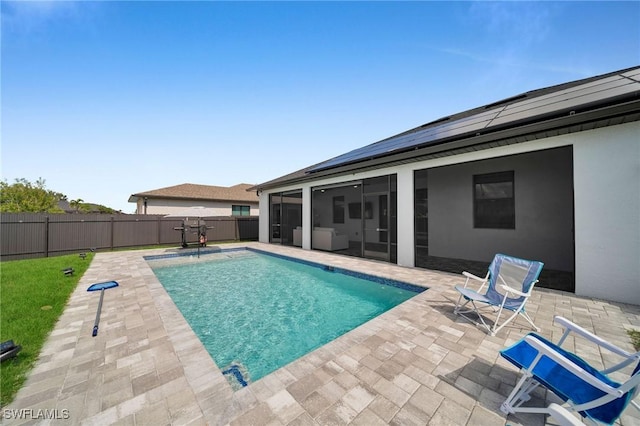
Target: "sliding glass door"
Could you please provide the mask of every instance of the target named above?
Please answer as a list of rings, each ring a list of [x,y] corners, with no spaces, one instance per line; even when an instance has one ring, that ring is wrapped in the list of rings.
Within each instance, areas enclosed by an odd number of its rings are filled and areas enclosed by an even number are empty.
[[[294,245],[294,230],[302,227],[302,191],[298,190],[272,194],[270,196],[270,243],[279,243],[283,245]]]
[[[362,257],[362,232],[361,221],[362,211],[361,207],[362,185],[360,180],[345,182],[334,185],[325,185],[321,187],[312,188],[312,227],[311,244],[313,249],[328,251],[341,254]]]
[[[388,235],[389,231],[389,198],[388,193],[375,193],[371,194],[363,194],[363,203],[365,207],[365,214],[363,217],[364,253],[364,257],[370,258],[374,258],[388,261],[390,252]],[[377,210],[374,215],[373,209]]]
[[[397,254],[396,238],[397,218],[396,175],[386,175],[384,176],[312,188],[312,207],[313,217],[312,248],[354,256],[396,262]]]
[[[414,209],[415,231],[415,265],[419,267],[427,267],[429,254],[428,239],[428,170],[419,170],[414,172]]]
[[[281,243],[281,217],[282,197],[280,193],[276,194],[270,194],[270,243]]]
[[[389,175],[363,180],[363,196],[362,201],[364,212],[362,225],[364,238],[363,251],[364,257],[371,258],[393,262],[397,262],[397,217],[396,213],[397,205],[397,183],[396,175]]]

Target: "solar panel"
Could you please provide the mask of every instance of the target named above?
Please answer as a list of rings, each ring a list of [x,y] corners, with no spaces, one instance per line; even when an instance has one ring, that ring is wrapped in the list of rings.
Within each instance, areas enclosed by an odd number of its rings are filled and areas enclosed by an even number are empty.
[[[452,122],[401,135],[359,148],[322,163],[310,170],[312,172],[334,167],[340,165],[362,160],[378,157],[382,154],[388,155],[395,152],[400,152],[414,147],[426,145],[434,141],[464,133],[473,132],[484,129],[497,115],[498,111],[494,110],[481,113]]]
[[[508,106],[491,124],[493,126],[499,126],[510,122],[514,122],[535,116],[542,116],[568,110],[634,92],[639,89],[638,84],[623,78],[616,78],[615,80],[607,79],[599,84],[591,84],[561,91],[554,94],[546,95],[527,101]]]
[[[628,79],[619,77],[613,77],[570,88],[560,91],[537,97],[515,104],[509,106],[508,109],[512,109],[532,105],[546,104],[554,100],[576,98],[582,95],[590,93],[595,93],[613,89],[617,87],[634,83]]]
[[[627,72],[621,74],[621,75],[629,78],[640,79],[640,68],[632,70],[631,70]]]
[[[308,171],[311,173],[348,164],[424,147],[443,140],[493,129],[536,117],[541,117],[603,101],[640,90],[640,82],[631,79],[640,79],[640,68],[622,74],[592,81],[586,83],[532,98],[516,97],[513,102],[466,117],[402,134],[356,149],[319,164]]]

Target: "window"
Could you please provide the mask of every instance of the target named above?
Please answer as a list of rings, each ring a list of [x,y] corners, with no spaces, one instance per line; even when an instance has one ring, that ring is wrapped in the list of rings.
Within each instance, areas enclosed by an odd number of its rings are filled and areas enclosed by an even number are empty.
[[[337,196],[333,198],[333,223],[345,223],[345,196]]]
[[[250,216],[250,206],[242,205],[232,205],[232,216]]]
[[[474,191],[474,228],[480,228],[507,229],[515,229],[515,209],[514,186],[514,172],[511,171],[493,173],[478,175],[474,175],[473,179]]]

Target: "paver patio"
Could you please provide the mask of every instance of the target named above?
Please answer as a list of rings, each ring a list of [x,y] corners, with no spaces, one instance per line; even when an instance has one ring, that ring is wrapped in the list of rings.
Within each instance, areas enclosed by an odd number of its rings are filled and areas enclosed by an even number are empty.
[[[153,425],[171,424],[210,425],[310,425],[343,424],[366,425],[386,424],[409,425],[542,425],[555,423],[541,415],[504,416],[498,408],[513,387],[519,374],[510,364],[500,358],[497,352],[530,331],[520,318],[493,337],[453,314],[454,285],[461,283],[461,275],[410,268],[356,258],[259,243],[229,245],[225,247],[248,246],[426,286],[430,289],[241,390],[234,392],[153,273],[142,256],[167,252],[161,249],[97,254],[72,296],[60,320],[46,342],[40,358],[13,403],[3,409],[3,424],[108,424]],[[544,335],[555,340],[562,330],[552,325],[553,315],[561,315],[629,351],[633,351],[625,328],[640,327],[640,307],[579,297],[537,287],[526,308]],[[85,291],[92,283],[115,280],[121,285],[105,291],[98,337],[91,336],[99,294]],[[612,365],[612,359],[577,339],[568,341],[568,347],[595,365]],[[640,425],[640,416],[630,408],[619,423],[623,425]],[[20,409],[32,409],[21,419],[14,418]],[[538,391],[538,396],[555,402],[554,397]],[[47,413],[53,413],[58,419],[42,420]]]

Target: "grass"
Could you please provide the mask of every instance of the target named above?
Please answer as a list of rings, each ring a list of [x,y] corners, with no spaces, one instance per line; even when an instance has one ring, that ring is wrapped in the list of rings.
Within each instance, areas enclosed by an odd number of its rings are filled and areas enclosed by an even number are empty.
[[[636,351],[640,351],[640,331],[636,330],[627,330],[627,332],[631,338],[631,342],[634,347]]]
[[[3,362],[0,369],[0,406],[4,407],[12,401],[38,357],[44,343],[64,309],[69,298],[93,258],[94,253],[87,253],[87,258],[83,260],[77,255],[70,255],[46,258],[2,262],[0,266],[0,341],[13,340],[16,345],[21,345],[22,349],[15,358]],[[75,271],[72,276],[65,276],[61,270],[71,266]]]

